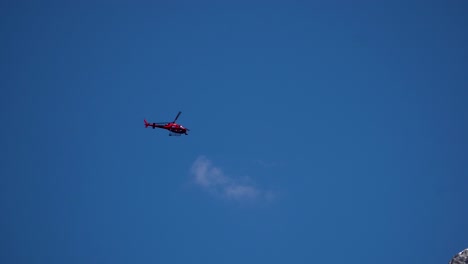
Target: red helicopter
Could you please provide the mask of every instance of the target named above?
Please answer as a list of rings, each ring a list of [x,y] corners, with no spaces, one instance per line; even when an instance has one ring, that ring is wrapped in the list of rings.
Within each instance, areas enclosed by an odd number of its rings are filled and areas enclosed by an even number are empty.
[[[179,136],[183,134],[188,135],[186,131],[190,131],[189,129],[181,125],[176,123],[176,121],[181,113],[180,110],[177,115],[174,120],[175,121],[170,122],[166,122],[148,123],[146,119],[144,119],[145,128],[152,127],[153,129],[158,128],[160,128],[165,129],[170,131],[169,136]]]

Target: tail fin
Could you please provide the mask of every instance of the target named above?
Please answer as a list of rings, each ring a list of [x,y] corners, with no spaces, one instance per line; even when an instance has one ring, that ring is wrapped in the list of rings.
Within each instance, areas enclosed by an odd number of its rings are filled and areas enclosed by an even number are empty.
[[[145,127],[146,129],[149,125],[149,124],[146,120],[145,118],[144,121]]]

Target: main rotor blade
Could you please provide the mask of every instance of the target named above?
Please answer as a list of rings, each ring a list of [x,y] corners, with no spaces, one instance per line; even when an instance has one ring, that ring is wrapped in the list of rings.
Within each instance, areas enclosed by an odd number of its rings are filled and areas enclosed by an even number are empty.
[[[181,113],[180,111],[179,111],[176,117],[173,122],[177,122],[176,121]]]

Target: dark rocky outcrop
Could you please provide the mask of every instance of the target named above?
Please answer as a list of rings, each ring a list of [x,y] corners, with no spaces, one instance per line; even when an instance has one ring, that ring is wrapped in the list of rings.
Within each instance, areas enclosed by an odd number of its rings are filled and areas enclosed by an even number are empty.
[[[453,257],[449,263],[450,264],[468,264],[468,248],[460,252]]]

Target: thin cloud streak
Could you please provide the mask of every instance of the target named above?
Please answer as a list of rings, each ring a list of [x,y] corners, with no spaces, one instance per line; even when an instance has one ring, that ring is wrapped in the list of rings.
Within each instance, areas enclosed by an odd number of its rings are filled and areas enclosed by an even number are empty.
[[[193,163],[190,171],[195,183],[207,191],[215,195],[232,200],[248,200],[261,199],[259,198],[270,200],[274,197],[272,191],[265,191],[260,189],[249,183],[242,182],[238,179],[226,175],[220,168],[213,165],[212,161],[203,156],[199,156]]]

